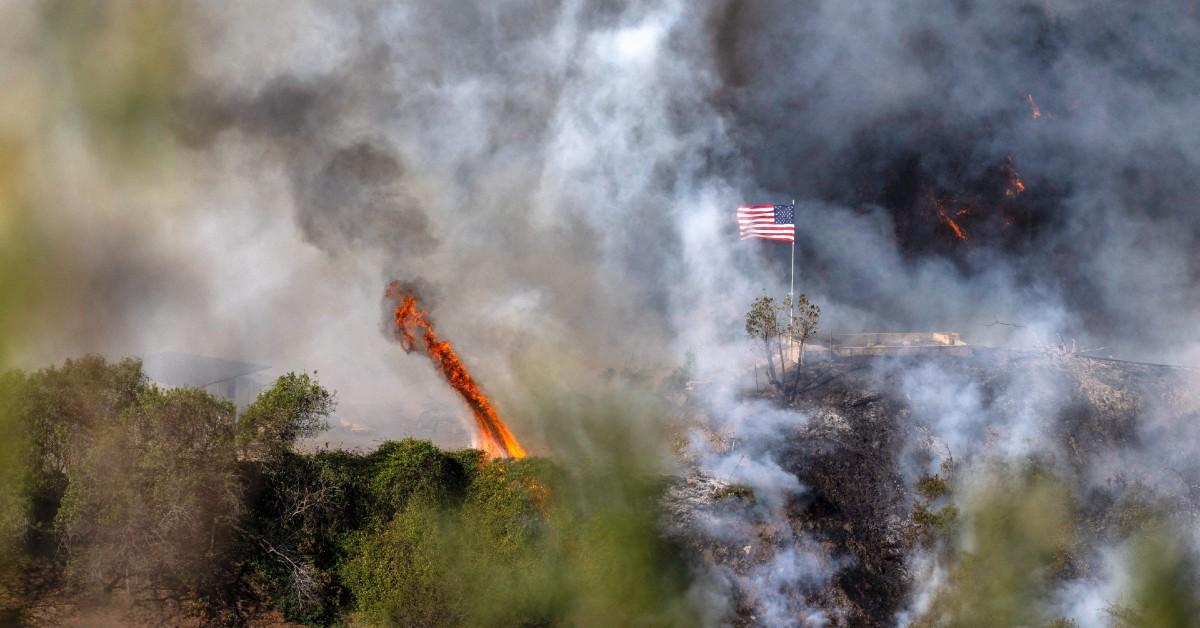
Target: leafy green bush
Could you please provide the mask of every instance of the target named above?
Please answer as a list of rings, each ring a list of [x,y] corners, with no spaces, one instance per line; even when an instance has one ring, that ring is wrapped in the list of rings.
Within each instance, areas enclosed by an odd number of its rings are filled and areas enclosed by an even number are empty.
[[[692,625],[696,618],[684,601],[689,582],[676,548],[661,538],[657,519],[662,483],[644,461],[654,460],[629,424],[649,425],[636,406],[591,405],[574,397],[569,407],[544,408],[556,429],[565,429],[564,467],[544,459],[488,461],[479,450],[444,451],[423,440],[388,441],[372,452],[297,452],[294,442],[320,428],[335,399],[308,375],[286,374],[237,420],[232,405],[198,389],[159,389],[147,383],[136,360],[109,363],[92,356],[27,376],[17,373],[0,377],[3,428],[28,437],[0,443],[18,454],[1,498],[7,506],[0,524],[6,543],[43,535],[42,552],[31,555],[51,577],[46,580],[80,590],[166,607],[212,625],[238,625],[256,605],[280,610],[287,620],[321,627],[359,621],[387,625],[538,626],[559,625]],[[143,620],[171,623],[180,616],[161,615]],[[24,559],[15,552],[5,556],[8,564]]]
[[[327,428],[326,420],[336,407],[335,395],[323,387],[307,374],[288,373],[277,380],[273,386],[260,394],[242,414],[239,421],[239,440],[245,449],[254,448],[267,455],[278,455],[291,449],[297,440],[313,436]]]
[[[56,516],[56,526],[65,555],[68,580],[84,589],[108,591],[118,584],[136,600],[165,589],[189,597],[210,608],[223,608],[228,575],[228,550],[234,538],[234,525],[243,510],[243,488],[237,473],[233,405],[196,389],[159,390],[150,386],[110,424],[96,426],[90,446],[67,466],[68,487]]]
[[[910,532],[914,541],[926,545],[931,545],[939,541],[950,541],[956,528],[960,514],[958,508],[952,501],[952,486],[949,480],[953,465],[948,461],[942,464],[943,474],[927,474],[920,477],[913,486],[918,499],[913,507],[910,518],[912,525]]]
[[[377,511],[387,513],[400,512],[411,499],[420,499],[435,505],[446,506],[460,502],[464,496],[478,461],[464,460],[442,451],[428,441],[408,438],[398,442],[394,441],[385,443],[369,456],[371,475],[369,486]]]
[[[446,556],[451,550],[445,537],[443,514],[436,505],[418,500],[376,529],[363,532],[352,557],[345,564],[342,574],[357,603],[357,611],[361,618],[376,625],[419,626],[442,626],[457,625],[461,619],[461,602],[454,598]]]
[[[361,527],[369,512],[365,457],[347,452],[320,452],[310,455],[287,452],[268,461],[248,462],[246,472],[251,477],[253,489],[247,500],[250,510],[241,525],[242,548],[239,552],[249,585],[267,605],[276,607],[291,621],[320,625],[332,623],[348,600],[347,593],[336,577],[335,570],[343,555],[341,546],[347,535]]]
[[[918,479],[915,485],[915,489],[918,495],[926,500],[931,501],[944,497],[950,494],[950,486],[947,478],[940,475],[935,474],[933,475],[925,475]]]
[[[721,500],[727,498],[732,498],[750,503],[755,503],[755,494],[752,488],[742,485],[731,484],[724,487],[715,492],[713,496],[714,500]]]
[[[549,468],[538,460],[485,462],[479,452],[467,451],[448,454],[421,440],[385,444],[373,455],[371,485],[377,510],[370,516],[374,522],[350,539],[351,552],[341,572],[356,602],[359,618],[378,624],[413,626],[438,625],[529,625],[533,617],[546,620],[554,603],[529,603],[530,597],[519,594],[533,590],[544,593],[549,585],[537,564],[546,558],[545,516],[549,494],[541,472]]]
[[[914,508],[912,514],[912,521],[918,526],[931,532],[946,532],[951,531],[958,520],[959,514],[958,508],[951,504],[935,510],[924,504],[917,504]]]
[[[19,599],[22,592],[18,590],[17,583],[27,551],[28,531],[32,527],[31,446],[30,435],[21,419],[19,406],[26,394],[27,380],[21,372],[0,373],[0,594],[0,598]],[[0,609],[5,601],[0,599]]]

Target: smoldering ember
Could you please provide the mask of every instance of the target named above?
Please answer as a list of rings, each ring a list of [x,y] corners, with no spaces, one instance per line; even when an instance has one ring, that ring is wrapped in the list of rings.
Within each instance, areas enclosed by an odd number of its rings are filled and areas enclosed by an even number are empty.
[[[634,0],[109,2],[10,0],[0,5],[0,626],[312,626],[1161,627],[1200,625],[1200,117],[1200,4],[1193,0],[840,1]]]

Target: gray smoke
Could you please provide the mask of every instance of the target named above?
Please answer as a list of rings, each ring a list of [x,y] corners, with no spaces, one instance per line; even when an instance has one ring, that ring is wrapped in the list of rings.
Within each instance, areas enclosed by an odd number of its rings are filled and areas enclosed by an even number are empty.
[[[1200,276],[1200,136],[1194,130],[1200,78],[1200,23],[1195,2],[905,0],[891,3],[821,0],[359,2],[334,8],[319,2],[255,0],[233,4],[186,3],[189,64],[171,124],[188,201],[144,225],[124,216],[76,220],[70,207],[46,219],[75,249],[103,286],[87,293],[93,319],[71,311],[39,333],[46,359],[94,349],[117,355],[178,349],[319,371],[346,404],[395,404],[401,416],[456,403],[423,361],[409,360],[379,336],[379,305],[387,279],[422,280],[437,297],[434,315],[502,406],[547,376],[580,385],[605,367],[675,365],[694,350],[701,379],[740,377],[751,362],[740,319],[753,296],[787,291],[789,248],[781,244],[737,240],[733,209],[740,204],[797,200],[797,287],[822,306],[825,331],[951,329],[971,342],[1037,346],[1069,339],[1127,358],[1200,363],[1197,280]],[[940,439],[967,456],[991,424],[987,405],[950,373],[912,372],[908,387]],[[1037,406],[1056,395],[1053,382],[1018,382],[1036,392],[1005,425],[1004,451],[1028,454]],[[742,480],[764,490],[778,477],[769,466],[738,468]],[[734,425],[744,408],[724,394],[712,402]],[[402,424],[373,422],[381,437],[405,433]],[[938,209],[956,219],[970,239],[958,240]]]
[[[1195,246],[1200,239],[1193,168],[1200,154],[1187,125],[1197,54],[1189,42],[1198,25],[1186,2],[1147,8],[1060,2],[999,7],[975,2],[843,3],[591,3],[455,5],[362,3],[337,13],[315,4],[262,2],[231,9],[192,7],[192,77],[179,102],[176,130],[218,189],[227,187],[256,212],[290,211],[301,239],[334,256],[381,256],[386,273],[454,286],[447,307],[489,342],[604,355],[611,363],[734,338],[743,297],[784,287],[787,246],[733,241],[732,208],[746,201],[799,200],[799,286],[826,305],[827,330],[953,327],[977,341],[1048,344],[1062,337],[1118,354],[1186,361],[1194,352]],[[971,239],[959,242],[935,211],[949,206]],[[289,183],[282,195],[265,184],[282,170]],[[1013,172],[1019,172],[1026,189],[1010,195]],[[232,173],[213,164],[239,159]],[[1023,327],[985,327],[997,319]]]
[[[820,199],[827,205],[810,209],[814,228],[805,230],[802,259],[815,261],[817,280],[836,302],[875,312],[886,310],[893,325],[950,324],[979,336],[981,323],[997,319],[1027,324],[1050,321],[1050,331],[1129,355],[1186,360],[1194,351],[1197,261],[1192,251],[1200,234],[1194,173],[1200,148],[1186,127],[1198,79],[1195,3],[1180,2],[1143,6],[1073,2],[998,4],[981,2],[827,3],[729,4],[720,23],[721,108],[739,152],[750,161],[748,189]],[[934,198],[971,211],[960,221],[972,239],[957,243],[930,207]],[[1019,172],[1027,189],[1013,198],[1003,193],[1009,166]],[[1029,98],[1040,107],[1040,118],[1032,118]]]
[[[744,597],[743,603],[760,626],[822,626],[830,623],[830,612],[810,604],[810,599],[847,561],[831,554],[790,522],[790,513],[807,491],[794,475],[780,466],[774,448],[803,430],[811,423],[804,415],[778,409],[766,401],[737,403],[727,398],[716,406],[729,409],[719,418],[723,435],[739,445],[732,448],[717,448],[694,432],[690,450],[700,453],[698,468],[702,474],[753,492],[753,503],[743,507],[725,507],[710,512],[698,524],[706,537],[743,553],[752,566],[739,570],[728,564],[709,566],[699,585],[716,611],[714,622],[731,622],[732,601]]]

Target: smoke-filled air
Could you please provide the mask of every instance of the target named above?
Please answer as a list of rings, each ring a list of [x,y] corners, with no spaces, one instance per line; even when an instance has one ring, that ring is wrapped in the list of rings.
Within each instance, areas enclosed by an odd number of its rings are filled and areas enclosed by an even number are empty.
[[[0,626],[301,626],[1168,627],[1200,625],[1200,1],[485,0],[163,2],[15,0],[0,3]]]

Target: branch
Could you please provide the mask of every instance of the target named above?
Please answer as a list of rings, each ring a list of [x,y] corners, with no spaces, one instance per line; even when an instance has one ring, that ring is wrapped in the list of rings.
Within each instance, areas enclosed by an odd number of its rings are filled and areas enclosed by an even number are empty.
[[[234,526],[237,530],[254,540],[267,552],[277,557],[277,561],[289,569],[289,589],[291,593],[300,603],[302,607],[310,607],[320,602],[319,586],[315,579],[314,568],[311,564],[291,557],[285,551],[278,549],[264,537],[250,532],[240,527]]]

